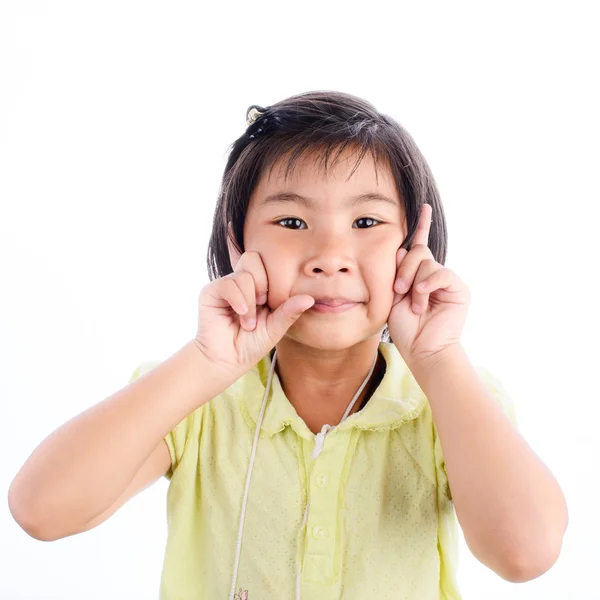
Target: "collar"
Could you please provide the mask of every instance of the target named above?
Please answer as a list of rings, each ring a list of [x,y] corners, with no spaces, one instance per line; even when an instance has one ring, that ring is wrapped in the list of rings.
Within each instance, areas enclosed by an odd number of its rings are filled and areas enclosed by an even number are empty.
[[[419,416],[427,401],[425,396],[394,344],[380,341],[379,350],[386,363],[386,371],[381,382],[363,409],[351,415],[335,429],[341,431],[353,428],[365,430],[380,430],[393,429]],[[272,390],[267,401],[261,428],[261,437],[270,437],[281,431],[287,426],[291,426],[298,435],[312,441],[315,436],[307,427],[285,395],[276,371],[274,371],[272,381]],[[246,422],[254,430],[258,421],[272,360],[269,353],[252,369],[238,381],[237,391]]]

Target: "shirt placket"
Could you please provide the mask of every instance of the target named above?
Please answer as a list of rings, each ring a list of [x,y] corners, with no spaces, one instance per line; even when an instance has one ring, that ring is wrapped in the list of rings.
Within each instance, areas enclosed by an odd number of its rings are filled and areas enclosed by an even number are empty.
[[[335,569],[337,554],[340,550],[338,542],[341,532],[339,528],[343,526],[340,521],[341,509],[339,505],[342,495],[340,491],[342,472],[351,437],[349,431],[341,432],[333,431],[325,437],[323,450],[315,460],[308,463],[311,467],[308,480],[310,505],[306,528],[302,576],[304,582],[328,586],[334,583],[339,576]],[[309,443],[311,453],[314,445]]]

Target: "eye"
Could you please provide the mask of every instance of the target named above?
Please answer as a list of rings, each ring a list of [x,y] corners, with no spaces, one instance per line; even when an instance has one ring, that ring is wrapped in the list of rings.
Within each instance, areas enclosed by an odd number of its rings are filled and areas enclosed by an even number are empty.
[[[278,225],[280,223],[291,223],[295,226],[305,222],[301,220],[296,218],[286,218],[281,220],[277,221]],[[284,226],[284,228],[293,229],[295,229],[295,227],[290,227]]]
[[[285,228],[297,230],[304,221],[296,218],[287,218],[279,220],[275,223],[282,224],[286,223],[289,225],[283,225]],[[363,222],[367,226],[359,227],[356,228],[362,229],[371,228],[377,224],[379,224],[382,222],[375,219],[369,218],[360,218],[355,221],[355,223]]]
[[[369,218],[360,218],[355,221],[357,223],[361,221],[365,222],[368,226],[369,227],[358,227],[359,229],[372,228],[373,224],[377,223],[377,224],[381,223],[381,222],[375,219]]]

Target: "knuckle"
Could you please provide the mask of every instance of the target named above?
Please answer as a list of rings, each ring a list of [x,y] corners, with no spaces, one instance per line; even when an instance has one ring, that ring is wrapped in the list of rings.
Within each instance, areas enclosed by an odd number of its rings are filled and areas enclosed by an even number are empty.
[[[228,284],[228,282],[233,281],[237,275],[238,274],[234,272],[226,275],[216,281],[215,283],[219,284],[224,285]]]
[[[243,280],[251,279],[252,277],[251,271],[246,268],[245,270],[241,271],[237,274],[237,278]]]
[[[242,254],[240,261],[241,263],[243,259],[245,266],[249,263],[253,265],[262,264],[262,260],[259,253],[255,251],[247,251]]]
[[[246,272],[242,278],[241,276],[238,282],[241,289],[245,296],[247,296],[249,300],[254,297],[255,287],[255,282],[253,277],[251,273]]]
[[[249,251],[245,253],[249,255],[248,260],[252,263],[256,273],[263,274],[266,276],[266,269],[262,258],[260,254],[256,251]]]
[[[236,282],[233,278],[224,278],[222,282],[222,287],[230,293],[238,289]]]
[[[244,300],[243,295],[238,285],[234,280],[231,279],[226,282],[224,282],[221,294],[227,301],[236,303]]]
[[[247,280],[248,289],[254,293],[256,291],[257,285],[256,278],[251,274],[249,274],[249,276]]]

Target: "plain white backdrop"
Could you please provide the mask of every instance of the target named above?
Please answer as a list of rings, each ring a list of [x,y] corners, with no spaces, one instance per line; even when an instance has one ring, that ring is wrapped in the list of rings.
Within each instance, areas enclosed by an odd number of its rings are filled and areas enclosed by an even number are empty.
[[[37,445],[57,426],[123,387],[141,360],[164,360],[195,336],[198,294],[207,281],[206,253],[215,203],[228,145],[245,130],[245,111],[250,104],[268,105],[297,92],[327,88],[360,95],[400,122],[410,132],[428,160],[441,192],[449,229],[448,267],[457,272],[473,292],[463,343],[473,362],[487,366],[513,396],[522,434],[559,480],[568,501],[570,522],[559,561],[546,575],[525,584],[509,584],[474,559],[462,539],[459,580],[465,600],[600,598],[596,575],[600,557],[597,513],[599,388],[598,383],[598,175],[600,126],[598,80],[600,48],[594,2],[451,2],[269,2],[227,2],[219,6],[188,2],[3,2],[0,7],[0,452],[0,599],[5,600],[135,600],[157,598],[166,536],[166,479],[145,490],[97,529],[52,543],[36,541],[21,530],[8,511],[7,492],[13,477]]]

